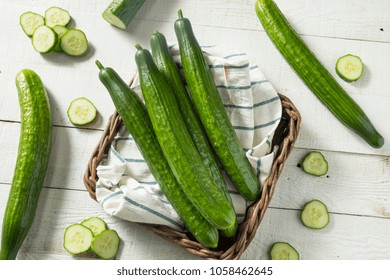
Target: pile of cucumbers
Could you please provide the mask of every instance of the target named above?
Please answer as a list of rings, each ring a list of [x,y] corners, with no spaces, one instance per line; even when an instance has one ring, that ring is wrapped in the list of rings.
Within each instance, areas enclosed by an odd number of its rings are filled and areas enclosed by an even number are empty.
[[[237,234],[238,224],[235,210],[224,179],[221,173],[221,164],[241,195],[250,202],[256,200],[260,194],[259,182],[248,160],[225,110],[208,65],[198,42],[193,32],[190,21],[179,11],[179,16],[174,25],[180,52],[186,87],[177,66],[173,60],[163,33],[156,32],[150,37],[151,52],[137,44],[135,57],[144,103],[140,98],[120,77],[112,68],[104,67],[98,60],[96,63],[100,70],[99,77],[107,89],[120,116],[135,140],[152,173],[169,201],[181,217],[187,228],[198,242],[209,249],[218,247],[220,234],[227,238],[232,238]]]

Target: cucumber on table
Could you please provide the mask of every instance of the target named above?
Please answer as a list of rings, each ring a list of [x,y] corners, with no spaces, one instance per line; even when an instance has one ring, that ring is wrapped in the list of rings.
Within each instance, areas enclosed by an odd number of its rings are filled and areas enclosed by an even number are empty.
[[[45,24],[50,27],[53,27],[57,25],[65,26],[70,22],[71,18],[70,13],[66,10],[62,8],[54,6],[48,8],[44,13],[45,20]]]
[[[52,138],[52,118],[49,101],[41,79],[34,71],[27,69],[23,69],[16,76],[16,85],[18,92],[21,115],[21,127],[17,158],[11,186],[3,220],[1,240],[0,259],[15,259],[20,248],[29,231],[34,219],[43,183],[48,165],[51,150]]]
[[[81,224],[82,225],[88,228],[92,231],[93,235],[96,236],[100,234],[102,232],[107,229],[107,225],[101,218],[97,217],[91,217],[82,221]]]
[[[327,207],[322,201],[318,200],[313,200],[307,203],[306,203],[301,213],[301,220],[303,224],[307,227],[314,229],[322,229],[326,227],[329,223],[330,222],[330,218],[329,213]]]
[[[327,174],[328,170],[328,163],[322,153],[318,151],[312,151],[305,156],[302,163],[302,167],[305,172],[312,175],[317,176],[322,176]]]
[[[257,0],[255,7],[257,15],[266,32],[276,47],[297,74],[314,94],[336,117],[340,121],[360,136],[370,145],[375,148],[383,147],[384,139],[376,129],[360,106],[353,100],[317,58],[302,39],[291,26],[276,4],[271,0]]]
[[[58,37],[58,39],[56,47],[55,46],[54,51],[60,52],[61,50],[62,52],[61,45],[61,39],[62,35],[66,33],[66,32],[70,30],[67,27],[59,25],[57,25],[52,28],[56,33]]]
[[[271,260],[300,260],[300,256],[296,249],[290,244],[286,242],[275,242],[271,248],[270,253]]]
[[[134,17],[142,6],[146,0],[113,0],[105,10],[102,15],[105,20],[112,25],[118,28],[122,29],[126,29]]]
[[[34,32],[32,36],[32,44],[35,50],[40,53],[48,53],[55,49],[57,45],[58,40],[58,36],[53,29],[45,25],[40,25],[42,26],[37,27]]]
[[[20,16],[20,24],[23,30],[27,36],[31,37],[37,27],[45,24],[45,20],[44,17],[36,13],[29,11],[24,13]]]
[[[82,253],[87,252],[90,248],[94,239],[92,231],[87,227],[80,224],[72,224],[66,228],[64,235],[64,239],[63,244],[64,248],[71,254],[78,254]]]
[[[120,239],[116,231],[112,229],[106,229],[95,237],[92,242],[91,245],[91,249],[96,255],[102,259],[109,260],[114,259],[118,252],[119,251]]]
[[[88,40],[85,34],[82,30],[74,28],[75,29],[71,29],[64,33],[61,37],[61,42],[60,46],[62,51],[67,54],[71,56],[80,56],[86,53],[88,49],[89,45]]]
[[[360,57],[351,54],[347,54],[339,58],[336,63],[336,72],[339,76],[341,78],[347,82],[353,82],[358,80],[362,76],[364,69],[364,65]]]
[[[97,109],[91,101],[84,97],[80,97],[72,101],[68,108],[67,113],[69,119],[74,125],[78,125],[80,126],[89,124],[95,120],[97,113]]]

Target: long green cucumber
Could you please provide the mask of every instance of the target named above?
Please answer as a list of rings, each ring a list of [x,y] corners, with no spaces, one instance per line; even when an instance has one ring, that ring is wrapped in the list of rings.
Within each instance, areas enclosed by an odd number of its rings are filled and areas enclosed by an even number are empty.
[[[214,149],[227,173],[230,177],[238,190],[243,197],[249,200],[255,200],[259,195],[260,191],[259,182],[248,160],[225,110],[220,96],[214,82],[212,74],[205,58],[194,34],[189,20],[183,17],[181,10],[179,10],[179,18],[175,23],[175,28],[176,36],[178,40],[182,64],[189,91],[204,128]]]
[[[146,0],[113,0],[109,5],[104,11],[102,15],[104,19],[112,25],[121,29],[126,29]]]
[[[144,105],[136,93],[129,88],[128,86],[112,68],[108,67],[104,68],[99,62],[96,63],[100,69],[99,76],[101,81],[107,89],[116,108],[124,123],[136,142],[153,175],[160,186],[162,191],[175,209],[185,224],[187,228],[202,245],[209,248],[213,248],[217,247],[219,238],[218,230],[209,224],[191,203],[181,189],[164,156],[155,134],[147,111]]]
[[[200,156],[191,138],[182,116],[172,88],[164,76],[158,69],[149,51],[138,45],[135,57],[139,76],[142,93],[148,110],[153,127],[164,154],[171,168],[184,192],[192,203],[211,224],[219,229],[226,229],[231,227],[235,224],[236,215],[233,207],[220,192],[206,169]]]
[[[151,49],[153,58],[160,72],[165,76],[172,86],[183,118],[194,143],[211,177],[213,178],[216,185],[225,198],[232,204],[232,199],[230,195],[225,181],[206,134],[202,125],[197,117],[196,112],[185,87],[178,68],[173,59],[169,50],[165,36],[161,32],[156,32],[151,36],[150,41]],[[238,225],[236,220],[235,225],[231,228],[222,231],[222,234],[227,237],[231,237],[235,235]]]
[[[30,229],[34,219],[39,198],[48,165],[51,150],[52,136],[52,119],[49,101],[40,77],[33,70],[25,69],[19,72],[16,76],[16,85],[18,92],[21,116],[21,125],[20,136],[17,159],[10,191],[3,220],[1,244],[0,259],[16,259],[19,250]]]
[[[276,4],[271,0],[256,0],[255,9],[258,17],[270,39],[281,54],[302,80],[314,94],[336,117],[340,121],[360,136],[369,144],[375,148],[383,147],[384,139],[376,129],[362,109],[347,93],[323,65],[291,26]]]

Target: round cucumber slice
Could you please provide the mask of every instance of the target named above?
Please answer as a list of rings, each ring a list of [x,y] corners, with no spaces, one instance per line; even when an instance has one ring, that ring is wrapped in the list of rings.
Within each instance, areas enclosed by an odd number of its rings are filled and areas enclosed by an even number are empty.
[[[306,203],[301,213],[301,220],[303,224],[307,227],[314,229],[322,229],[326,227],[329,223],[330,222],[330,218],[327,207],[324,203],[319,200],[313,200],[307,203]]]
[[[328,170],[328,163],[322,153],[317,151],[313,151],[308,154],[305,157],[302,163],[302,167],[305,172],[312,175],[317,176],[322,176],[327,174]]]
[[[58,36],[58,41],[55,48],[54,47],[54,51],[59,52],[61,52],[62,51],[61,46],[61,39],[62,35],[66,33],[69,29],[64,26],[58,25],[57,25],[52,28],[55,31]]]
[[[63,52],[71,56],[80,56],[86,53],[88,49],[88,41],[86,36],[83,31],[82,31],[78,29],[70,29],[61,36],[61,48]]]
[[[339,76],[339,77],[348,82],[352,82],[356,81],[362,76],[364,69],[364,65],[360,57],[351,54],[347,54],[339,58],[336,63],[336,72]]]
[[[45,25],[40,25],[42,26],[37,27],[34,32],[32,36],[32,44],[35,50],[40,53],[47,53],[51,52],[55,48],[57,44],[58,36],[51,28]]]
[[[91,230],[84,226],[79,224],[73,224],[66,228],[64,235],[64,242],[63,246],[69,253],[74,254],[79,254],[88,251],[91,246],[93,239],[93,234]]]
[[[111,229],[107,229],[94,238],[94,239],[91,246],[91,250],[99,257],[107,260],[114,259],[118,252],[120,243],[120,239],[116,231]]]
[[[70,105],[67,112],[69,120],[75,125],[80,125],[80,126],[88,124],[92,122],[96,117],[97,112],[96,108],[92,102],[83,96],[72,101]]]
[[[50,27],[55,27],[53,26],[60,25],[65,26],[70,22],[71,18],[70,13],[66,10],[65,9],[54,6],[47,9],[44,14],[45,18],[45,24]]]
[[[300,256],[296,249],[293,246],[286,242],[278,242],[274,243],[270,251],[270,254],[271,260],[300,260]]]
[[[96,236],[100,234],[102,232],[107,229],[107,225],[106,224],[101,218],[97,217],[91,217],[81,222],[81,224],[87,227],[92,231],[94,236]]]
[[[45,20],[44,17],[36,13],[30,11],[23,13],[20,17],[20,24],[23,30],[27,36],[31,37],[33,34],[36,28],[40,26],[45,24]]]

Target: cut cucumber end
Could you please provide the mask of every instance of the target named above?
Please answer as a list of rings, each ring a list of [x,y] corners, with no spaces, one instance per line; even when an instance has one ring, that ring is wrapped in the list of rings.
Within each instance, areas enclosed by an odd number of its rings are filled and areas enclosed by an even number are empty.
[[[102,15],[102,16],[107,22],[116,27],[123,30],[127,28],[126,24],[118,17],[113,14],[112,13],[108,11],[104,11]]]
[[[80,97],[72,101],[67,111],[68,117],[72,124],[82,126],[90,123],[93,122],[96,117],[97,113],[96,107],[94,105],[91,101],[84,97]]]
[[[61,36],[61,48],[63,52],[71,56],[80,56],[86,53],[88,49],[88,40],[84,32],[78,29],[70,29]]]
[[[96,236],[100,234],[102,232],[107,229],[107,225],[106,224],[101,218],[97,217],[91,217],[81,222],[81,226],[82,225],[88,228],[92,231],[93,235]]]
[[[309,228],[316,229],[322,229],[326,227],[329,223],[330,222],[330,218],[329,213],[327,207],[324,203],[319,200],[313,200],[307,203],[306,203],[301,213],[301,220],[303,224],[304,225]]]
[[[302,163],[302,167],[305,172],[311,175],[318,176],[323,176],[327,174],[328,170],[328,163],[322,153],[317,151],[313,151],[306,155]]]
[[[63,246],[69,253],[74,254],[79,254],[88,251],[92,244],[93,239],[93,235],[92,231],[88,228],[82,225],[78,224],[73,224],[66,228],[64,235],[64,242]]]
[[[115,258],[119,250],[120,240],[120,239],[116,231],[111,229],[107,229],[94,238],[93,243],[92,241],[91,249],[96,255],[102,259],[110,260]]]
[[[33,34],[36,28],[40,26],[45,24],[45,20],[44,17],[36,13],[29,11],[24,13],[20,16],[20,24],[23,30],[27,36],[31,37]]]
[[[65,26],[70,22],[71,18],[70,13],[66,10],[65,9],[54,6],[47,9],[44,14],[45,18],[45,24],[50,27],[53,27],[57,25]]]
[[[339,77],[348,82],[353,82],[358,80],[362,76],[364,69],[364,65],[362,61],[358,56],[350,54],[348,54],[339,58],[336,63],[336,73],[337,73]]]
[[[271,260],[300,260],[300,256],[298,252],[293,246],[286,242],[278,242],[274,243],[270,251],[270,254]]]
[[[34,32],[32,36],[32,44],[35,50],[40,53],[48,53],[55,49],[56,46],[58,41],[58,36],[53,29],[45,25],[40,25],[42,26],[37,27]]]

